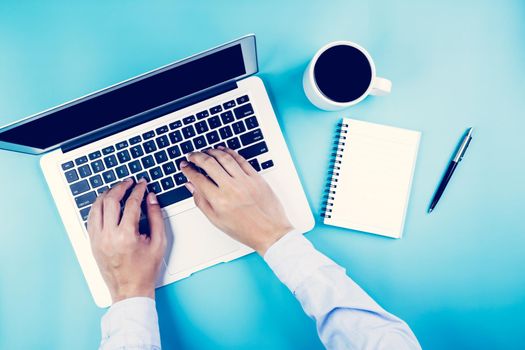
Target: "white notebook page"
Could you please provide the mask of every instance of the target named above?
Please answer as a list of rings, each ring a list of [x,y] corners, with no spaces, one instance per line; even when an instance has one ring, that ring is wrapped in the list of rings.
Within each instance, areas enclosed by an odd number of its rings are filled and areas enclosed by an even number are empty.
[[[343,123],[348,125],[341,167],[339,173],[336,191],[331,209],[330,218],[325,218],[324,222],[328,224],[381,235],[397,238],[402,236],[403,229],[420,138],[420,132],[376,124],[344,118]]]

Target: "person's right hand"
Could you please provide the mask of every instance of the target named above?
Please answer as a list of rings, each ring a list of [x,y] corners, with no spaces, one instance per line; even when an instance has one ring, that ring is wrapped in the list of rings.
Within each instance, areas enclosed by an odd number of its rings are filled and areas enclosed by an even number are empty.
[[[189,181],[186,185],[189,191],[193,193],[195,203],[214,225],[235,239],[255,250],[262,256],[271,245],[284,235],[293,229],[280,202],[267,183],[242,156],[233,150],[222,147],[201,152],[190,153],[188,159],[191,163],[184,161],[180,163],[182,171]],[[195,166],[200,167],[208,174],[209,178],[198,171]]]

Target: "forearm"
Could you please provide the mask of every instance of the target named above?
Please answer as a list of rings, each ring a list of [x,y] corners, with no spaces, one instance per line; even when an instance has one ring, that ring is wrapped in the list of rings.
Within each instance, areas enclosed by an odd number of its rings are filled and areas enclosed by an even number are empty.
[[[300,234],[292,232],[273,245],[268,251],[264,258],[280,280],[288,287],[297,298],[307,314],[315,319],[320,338],[327,348],[376,348],[419,349],[420,347],[414,335],[406,323],[383,309],[352,280],[346,274],[344,269],[316,250],[309,241]]]
[[[154,299],[143,297],[136,297],[123,300],[114,304],[103,317],[101,323],[102,337],[100,347],[101,350],[120,350],[124,349],[137,350],[160,350],[160,337],[157,313]]]

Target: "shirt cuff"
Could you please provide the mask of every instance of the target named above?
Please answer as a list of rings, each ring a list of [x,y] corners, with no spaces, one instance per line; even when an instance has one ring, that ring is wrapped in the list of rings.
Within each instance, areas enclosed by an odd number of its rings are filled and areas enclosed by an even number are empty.
[[[306,239],[302,233],[296,230],[292,230],[275,243],[269,248],[264,256],[266,262],[276,275],[294,294],[303,281],[304,281],[313,275],[323,267],[336,265],[333,261],[317,251],[310,242]]]
[[[144,347],[156,349],[160,349],[160,335],[155,300],[147,297],[133,297],[118,302],[112,305],[103,317],[101,323],[102,336],[101,349],[125,348]]]

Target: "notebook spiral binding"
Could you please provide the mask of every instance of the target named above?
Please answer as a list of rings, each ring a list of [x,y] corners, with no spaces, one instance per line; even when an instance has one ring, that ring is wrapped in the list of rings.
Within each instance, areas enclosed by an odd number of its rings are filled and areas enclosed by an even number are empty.
[[[326,182],[323,198],[321,213],[321,217],[327,218],[331,218],[331,214],[333,205],[334,197],[336,193],[338,182],[339,172],[342,161],[344,146],[345,148],[349,124],[345,124],[341,121],[337,126],[336,131],[336,136],[333,145]]]

